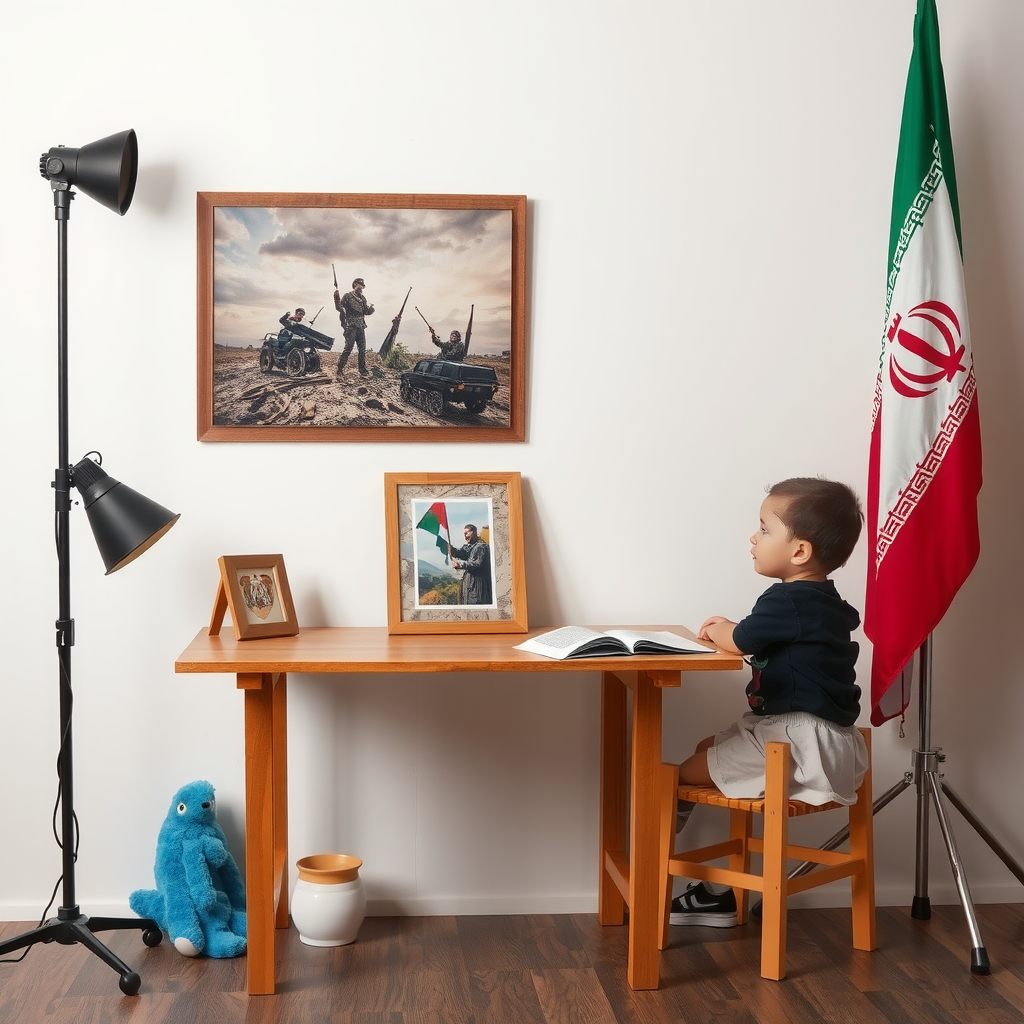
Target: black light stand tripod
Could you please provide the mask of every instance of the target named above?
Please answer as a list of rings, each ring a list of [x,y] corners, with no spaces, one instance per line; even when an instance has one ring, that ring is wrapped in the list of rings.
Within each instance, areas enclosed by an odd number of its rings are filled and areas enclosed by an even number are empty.
[[[137,163],[137,144],[132,130],[75,150],[60,148],[43,155],[39,170],[51,181],[58,232],[58,465],[54,479],[59,600],[56,641],[59,662],[60,734],[58,765],[62,861],[62,902],[55,917],[27,932],[0,943],[0,955],[40,943],[82,944],[120,974],[119,988],[128,996],[138,993],[141,978],[93,934],[110,930],[142,930],[146,946],[158,945],[163,935],[156,921],[144,918],[87,917],[76,904],[75,875],[77,822],[75,818],[73,780],[71,649],[74,643],[74,621],[71,615],[69,525],[72,486],[79,490],[108,573],[126,564],[156,541],[179,517],[106,474],[93,459],[85,458],[71,468],[68,451],[67,232],[73,184],[78,184],[81,190],[122,215],[129,206],[134,189]]]

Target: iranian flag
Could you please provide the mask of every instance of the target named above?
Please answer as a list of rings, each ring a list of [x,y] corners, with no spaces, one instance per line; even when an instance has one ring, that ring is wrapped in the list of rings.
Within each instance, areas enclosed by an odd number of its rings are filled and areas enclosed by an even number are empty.
[[[975,565],[979,551],[977,496],[982,482],[980,429],[962,264],[959,210],[934,0],[918,0],[913,50],[906,89],[896,167],[890,235],[886,308],[873,412],[866,521],[870,544],[864,626],[874,646],[871,676],[871,720],[874,726],[903,713],[910,700],[910,666],[914,653],[942,619],[956,593]]]
[[[448,556],[450,548],[450,539],[446,507],[443,502],[434,502],[416,525],[418,529],[422,529],[434,535],[436,539],[436,545],[445,554],[445,563],[448,564]]]

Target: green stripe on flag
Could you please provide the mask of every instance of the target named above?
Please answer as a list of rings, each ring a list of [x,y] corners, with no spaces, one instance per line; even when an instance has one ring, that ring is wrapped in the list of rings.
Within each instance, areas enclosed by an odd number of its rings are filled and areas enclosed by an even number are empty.
[[[885,314],[879,366],[881,371],[885,350],[885,335],[891,319],[891,300],[904,255],[916,231],[924,219],[943,178],[949,198],[959,250],[962,258],[960,216],[944,79],[941,62],[936,0],[918,0],[914,26],[914,47],[908,72],[895,173],[891,216]]]
[[[918,0],[914,31],[914,48],[908,73],[895,176],[889,247],[890,272],[898,253],[907,243],[900,244],[906,228],[919,223],[925,211],[920,208],[922,192],[930,197],[937,184],[934,165],[938,156],[938,174],[945,177],[958,239],[962,250],[959,207],[943,72],[941,62],[937,14],[934,0]]]

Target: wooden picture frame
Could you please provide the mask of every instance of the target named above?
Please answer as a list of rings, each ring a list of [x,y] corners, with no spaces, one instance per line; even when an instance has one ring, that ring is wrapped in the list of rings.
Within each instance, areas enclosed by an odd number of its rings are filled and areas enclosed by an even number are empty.
[[[197,434],[199,441],[430,441],[505,442],[525,439],[525,308],[526,196],[201,192],[197,194]],[[373,313],[364,311],[366,376],[361,374],[358,318],[351,304],[372,303]],[[343,327],[335,304],[344,304],[350,327]],[[349,351],[341,379],[336,376],[345,350]],[[457,332],[462,353],[449,351]]]
[[[298,635],[299,629],[282,554],[221,556],[218,560],[220,578],[209,630],[209,635],[219,635],[225,611],[230,611],[234,633],[237,640],[291,636]]]
[[[388,627],[392,634],[419,634],[524,632],[528,629],[523,538],[521,477],[519,473],[429,473],[425,474],[385,474],[385,501]]]

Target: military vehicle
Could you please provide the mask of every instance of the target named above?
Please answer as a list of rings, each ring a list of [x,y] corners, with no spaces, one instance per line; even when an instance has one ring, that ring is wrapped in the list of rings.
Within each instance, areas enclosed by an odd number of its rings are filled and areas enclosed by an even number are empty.
[[[500,387],[495,371],[489,367],[437,359],[422,359],[412,369],[401,374],[401,393],[403,399],[421,407],[437,417],[443,416],[449,403],[462,403],[470,413],[481,413]]]
[[[307,373],[318,373],[321,368],[321,351],[329,351],[333,347],[334,339],[300,322],[291,322],[287,328],[282,328],[279,332],[266,334],[259,354],[259,365],[262,372],[269,373],[274,369],[283,370],[292,376],[301,376]]]

